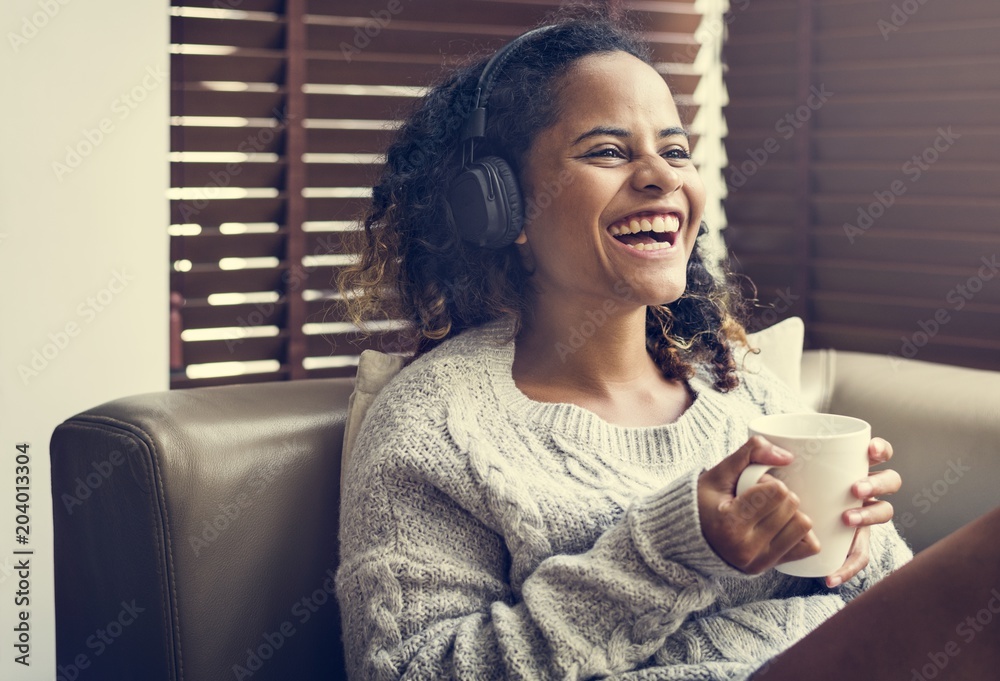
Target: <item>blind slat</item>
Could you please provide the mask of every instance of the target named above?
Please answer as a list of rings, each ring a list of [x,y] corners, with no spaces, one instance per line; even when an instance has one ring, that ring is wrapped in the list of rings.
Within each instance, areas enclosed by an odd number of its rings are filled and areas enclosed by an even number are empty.
[[[282,268],[259,268],[236,270],[223,270],[214,266],[200,265],[187,272],[171,272],[171,290],[179,292],[186,298],[204,298],[215,293],[239,293],[277,291],[282,290]]]
[[[283,19],[277,17],[271,21],[242,19],[238,20],[180,16],[172,16],[171,21],[171,30],[172,42],[180,44],[213,45],[221,45],[267,49],[282,49],[284,45],[285,28]]]
[[[279,187],[283,184],[286,164],[280,161],[276,162],[205,163],[175,163],[172,167],[172,183],[174,187],[182,188],[193,187],[239,187],[246,188]]]
[[[284,60],[283,53],[277,51],[266,54],[254,53],[238,53],[222,55],[187,54],[171,54],[171,68],[174,73],[183,76],[186,82],[219,81],[257,83],[283,83],[283,72]]]
[[[250,223],[259,222],[282,222],[285,208],[284,199],[279,196],[278,198],[246,199],[225,199],[175,200],[170,202],[171,219],[172,223],[196,223],[205,226],[216,226],[228,222]],[[206,197],[211,195],[210,191],[205,191]]]
[[[283,253],[285,235],[283,231],[269,233],[230,234],[208,233],[191,236],[171,236],[171,256],[172,260],[187,259],[194,263],[215,262],[225,257],[280,257]]]
[[[285,93],[280,90],[273,92],[237,92],[202,89],[189,86],[184,89],[174,89],[171,93],[171,116],[202,116],[264,118],[276,118],[283,110]]]
[[[284,129],[277,127],[240,126],[228,127],[183,125],[173,125],[171,129],[171,151],[206,152],[273,153],[280,153],[284,148]]]
[[[183,354],[185,361],[189,364],[203,364],[219,362],[255,361],[266,360],[279,360],[284,354],[287,341],[287,333],[282,333],[272,337],[247,337],[228,340],[210,341],[185,341],[183,345]]]
[[[274,302],[260,303],[247,303],[228,305],[210,305],[206,300],[187,300],[181,311],[185,329],[197,329],[227,327],[280,326],[284,324],[286,304],[282,298]]]

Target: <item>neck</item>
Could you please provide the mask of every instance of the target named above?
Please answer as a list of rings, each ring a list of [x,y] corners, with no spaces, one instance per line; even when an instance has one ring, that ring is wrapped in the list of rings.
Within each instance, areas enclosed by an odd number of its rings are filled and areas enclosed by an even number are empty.
[[[524,326],[516,341],[514,371],[517,376],[563,389],[584,391],[591,395],[612,397],[628,390],[644,390],[663,381],[662,375],[646,349],[645,323],[646,307],[611,299],[588,301],[572,306],[547,304],[540,296],[530,317],[524,320]]]

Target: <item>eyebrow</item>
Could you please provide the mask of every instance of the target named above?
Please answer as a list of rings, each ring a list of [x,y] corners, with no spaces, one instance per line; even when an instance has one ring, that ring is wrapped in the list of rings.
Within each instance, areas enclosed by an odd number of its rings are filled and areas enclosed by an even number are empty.
[[[598,126],[582,134],[573,141],[571,146],[575,145],[586,139],[597,136],[610,136],[628,138],[632,136],[630,132],[624,129],[602,126]],[[690,138],[689,133],[681,127],[672,127],[661,130],[658,134],[658,138],[663,138],[676,135],[680,135],[688,139]]]

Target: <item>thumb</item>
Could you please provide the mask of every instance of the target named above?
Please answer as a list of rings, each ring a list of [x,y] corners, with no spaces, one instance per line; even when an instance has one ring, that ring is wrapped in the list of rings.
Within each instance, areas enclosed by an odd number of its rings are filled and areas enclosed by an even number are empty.
[[[791,463],[794,457],[791,453],[771,443],[760,435],[751,437],[743,446],[724,459],[706,473],[709,477],[710,484],[720,490],[734,490],[738,479],[749,464],[761,464],[771,466],[783,466]]]

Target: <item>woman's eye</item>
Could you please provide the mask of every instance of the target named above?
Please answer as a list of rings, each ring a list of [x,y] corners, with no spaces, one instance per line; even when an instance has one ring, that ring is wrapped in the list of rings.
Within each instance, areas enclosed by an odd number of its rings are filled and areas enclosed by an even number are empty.
[[[663,154],[663,156],[669,159],[690,159],[690,153],[685,149],[680,147],[677,147],[666,150]]]
[[[590,157],[597,158],[624,158],[624,156],[618,149],[611,147],[596,150],[587,155]]]

